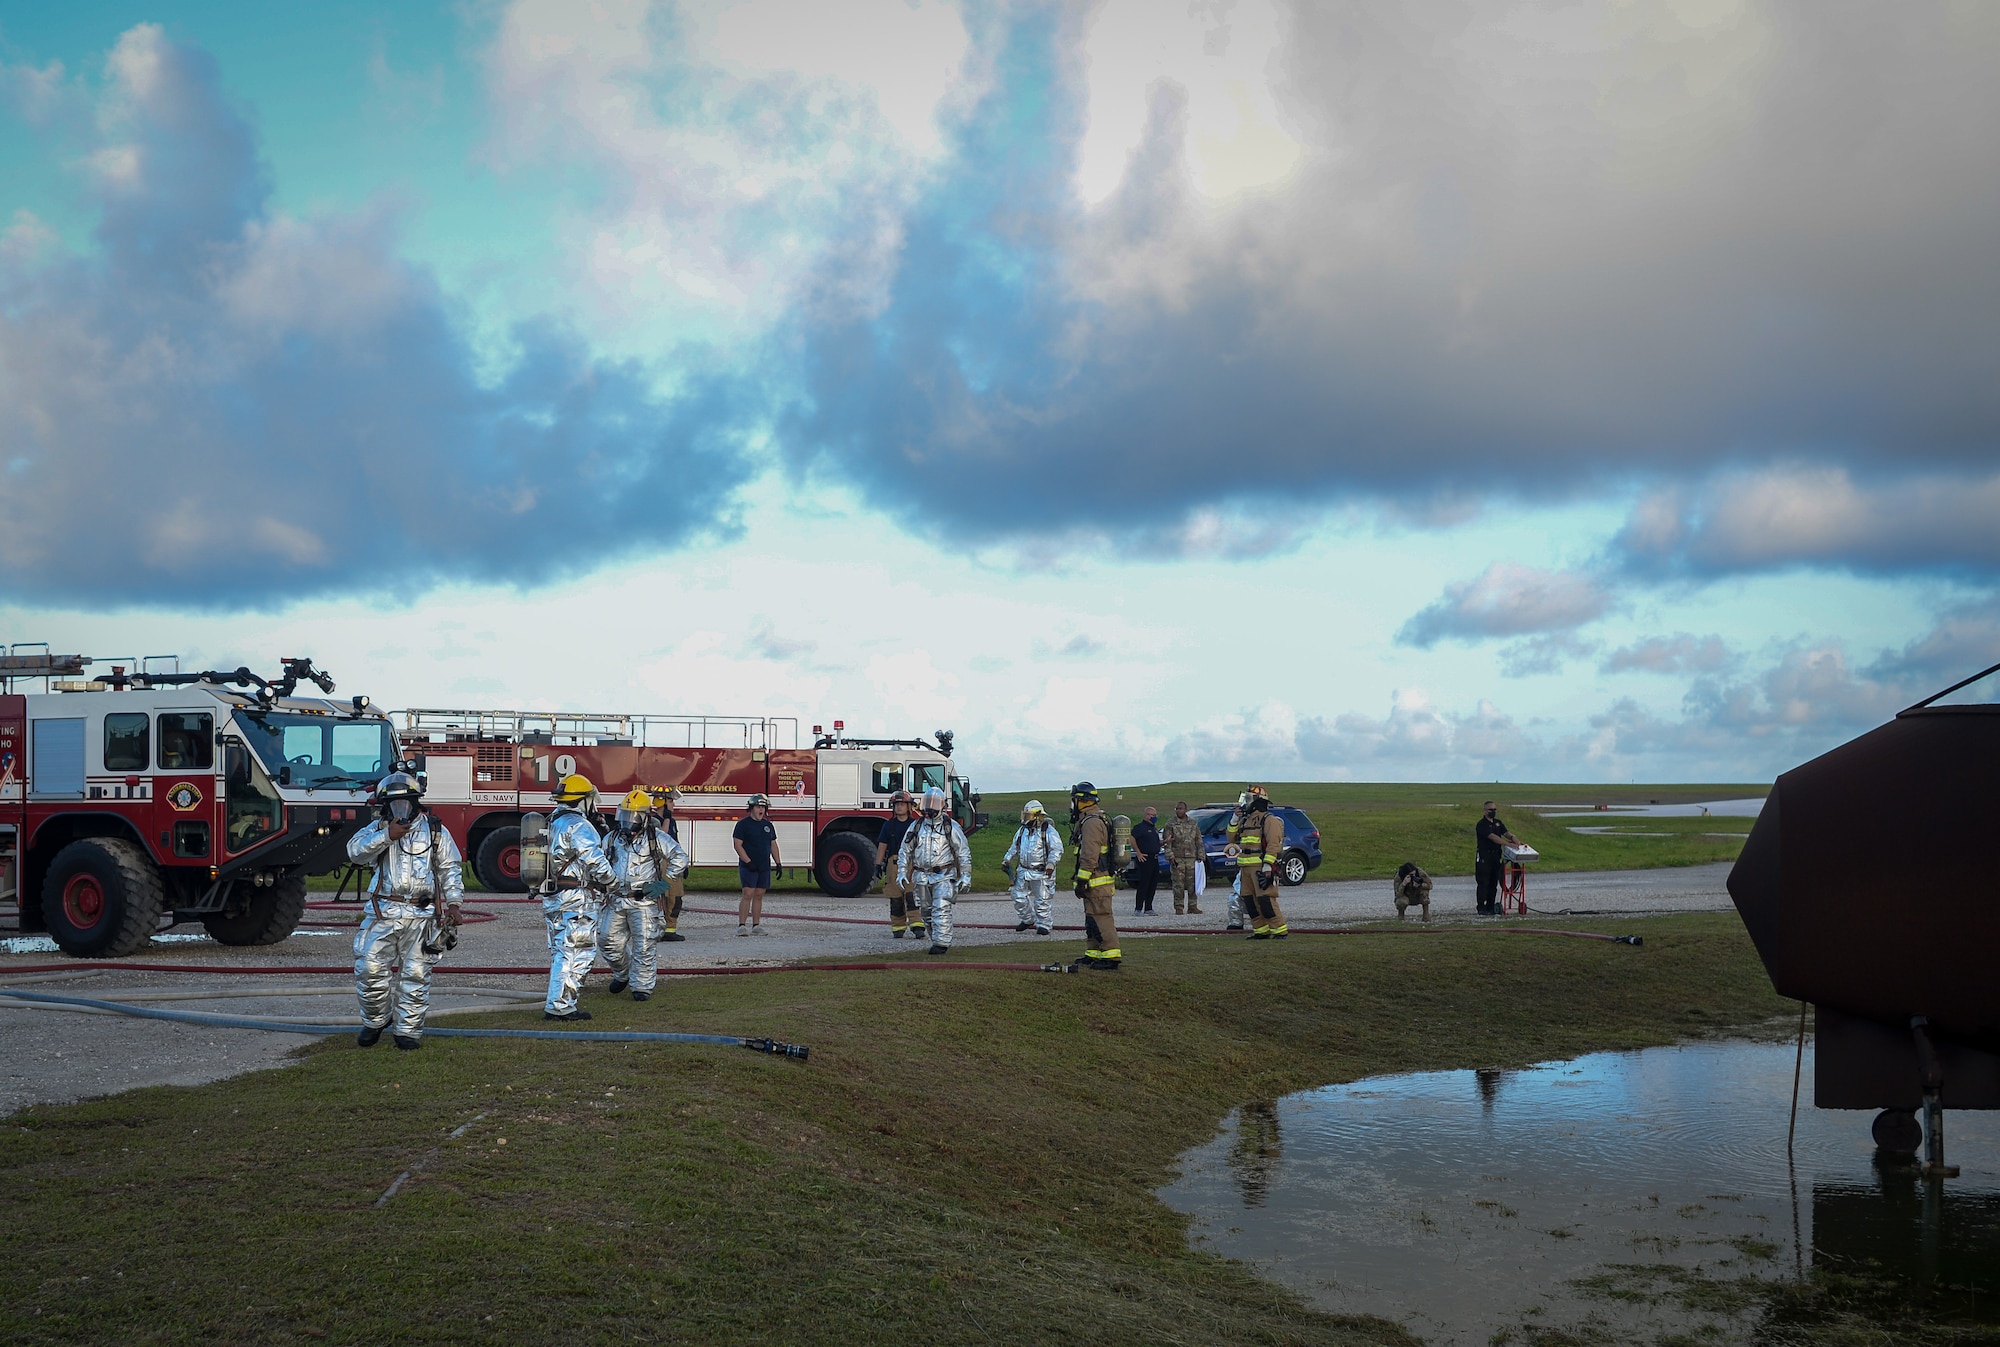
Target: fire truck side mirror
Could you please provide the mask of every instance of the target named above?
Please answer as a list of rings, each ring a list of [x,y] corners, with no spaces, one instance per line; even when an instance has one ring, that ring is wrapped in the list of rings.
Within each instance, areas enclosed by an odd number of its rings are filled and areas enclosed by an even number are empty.
[[[249,787],[253,781],[249,753],[246,747],[239,743],[230,743],[225,746],[225,773],[227,784],[231,787]]]

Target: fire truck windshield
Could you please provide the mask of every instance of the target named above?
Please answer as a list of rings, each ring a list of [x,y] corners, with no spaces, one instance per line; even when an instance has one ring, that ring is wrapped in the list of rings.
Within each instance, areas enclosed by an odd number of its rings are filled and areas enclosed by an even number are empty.
[[[248,742],[271,776],[296,787],[349,782],[372,786],[396,760],[395,742],[386,720],[349,720],[274,711],[239,717]]]

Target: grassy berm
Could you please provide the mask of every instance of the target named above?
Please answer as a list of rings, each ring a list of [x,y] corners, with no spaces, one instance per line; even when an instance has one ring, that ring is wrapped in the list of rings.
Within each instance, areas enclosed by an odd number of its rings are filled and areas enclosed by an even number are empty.
[[[1002,972],[807,974],[676,980],[644,1007],[592,988],[593,1028],[648,1027],[773,1036],[812,1045],[808,1064],[726,1048],[431,1040],[419,1054],[358,1050],[345,1038],[308,1050],[298,1065],[197,1088],[153,1088],[83,1105],[34,1109],[0,1122],[0,1342],[75,1342],[1117,1342],[1409,1343],[1393,1324],[1320,1315],[1249,1269],[1185,1247],[1183,1220],[1152,1197],[1180,1151],[1206,1140],[1235,1103],[1389,1071],[1520,1065],[1597,1049],[1644,1047],[1785,1015],[1733,914],[1599,923],[1598,928],[1645,935],[1644,947],[1486,931],[1293,939],[1280,945],[1201,939],[1133,941],[1122,973],[1066,976]],[[990,959],[1054,958],[1048,943],[978,952]],[[540,1017],[510,1013],[473,1022],[541,1027]],[[397,1174],[421,1164],[397,1195],[377,1205]]]

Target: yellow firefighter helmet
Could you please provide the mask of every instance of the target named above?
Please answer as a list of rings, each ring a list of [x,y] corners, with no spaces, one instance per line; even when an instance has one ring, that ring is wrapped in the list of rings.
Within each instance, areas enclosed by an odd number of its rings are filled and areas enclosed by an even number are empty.
[[[558,802],[581,807],[596,795],[596,788],[589,779],[579,774],[572,773],[562,778],[552,793]]]

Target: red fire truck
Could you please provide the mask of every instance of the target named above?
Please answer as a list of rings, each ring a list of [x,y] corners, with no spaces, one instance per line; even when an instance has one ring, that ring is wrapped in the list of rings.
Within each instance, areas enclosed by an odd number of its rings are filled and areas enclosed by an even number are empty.
[[[335,682],[304,659],[285,659],[281,675],[267,681],[245,669],[182,674],[173,656],[128,661],[98,680],[75,677],[97,660],[16,646],[0,659],[0,911],[17,907],[22,931],[46,930],[64,952],[79,957],[120,956],[142,948],[163,923],[199,919],[216,941],[236,945],[272,944],[289,937],[304,912],[306,875],[330,872],[345,862],[345,842],[367,821],[369,793],[397,755],[392,723],[368,699],[294,695],[304,681],[331,695]],[[15,692],[16,684],[40,681],[41,692]]]
[[[814,725],[811,746],[800,748],[797,720],[789,718],[414,709],[400,712],[402,753],[423,765],[427,803],[461,842],[480,882],[489,890],[521,893],[519,825],[525,812],[549,810],[552,785],[574,771],[592,780],[607,808],[635,787],[663,796],[670,788],[679,790],[680,837],[697,867],[733,867],[737,860],[731,836],[753,793],[769,796],[782,860],[788,865],[808,865],[821,890],[844,898],[865,892],[874,881],[876,840],[896,790],[946,789],[954,815],[969,833],[985,823],[977,795],[953,767],[951,732],[939,730],[931,741],[849,738],[839,720],[829,734]]]

